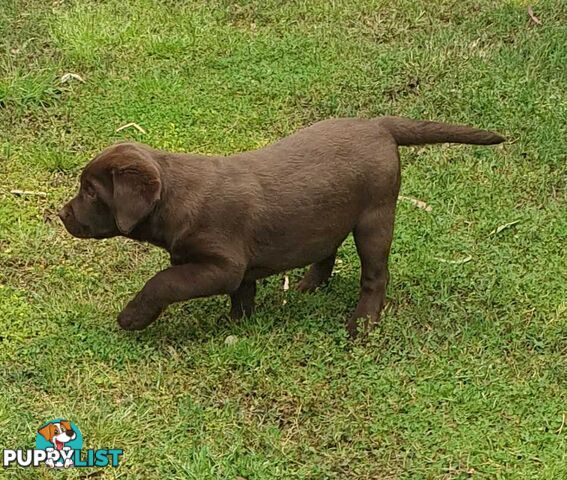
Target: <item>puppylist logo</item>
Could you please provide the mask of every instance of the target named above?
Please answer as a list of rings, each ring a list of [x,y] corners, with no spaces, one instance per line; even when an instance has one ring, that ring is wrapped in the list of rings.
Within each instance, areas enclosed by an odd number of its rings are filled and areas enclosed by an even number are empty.
[[[43,424],[36,433],[36,448],[27,450],[19,449],[3,449],[3,466],[8,467],[16,465],[22,467],[38,467],[42,465],[52,468],[87,467],[117,467],[123,454],[123,449],[91,449],[83,450],[83,438],[81,432],[75,424],[65,419],[55,419]]]

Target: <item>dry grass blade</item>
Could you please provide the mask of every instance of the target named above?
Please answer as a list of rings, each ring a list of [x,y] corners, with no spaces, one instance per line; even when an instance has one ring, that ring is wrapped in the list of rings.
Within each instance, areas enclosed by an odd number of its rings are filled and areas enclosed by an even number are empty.
[[[80,75],[73,73],[65,73],[60,79],[60,83],[65,83],[72,79],[79,81],[82,83],[85,83],[85,81]]]
[[[33,196],[46,197],[48,193],[41,191],[33,191],[19,190],[15,189],[10,191],[11,194],[18,196]]]
[[[116,131],[117,132],[121,131],[125,129],[130,128],[132,127],[136,129],[140,132],[144,134],[146,133],[146,130],[136,123],[132,122],[130,123],[129,123],[117,128]]]
[[[558,435],[561,434],[565,425],[566,419],[566,417],[565,412],[562,417],[562,422],[559,428],[556,432]]]
[[[284,276],[283,291],[286,292],[290,289],[289,282],[289,276],[287,275]],[[282,302],[282,305],[286,305],[287,304],[287,300],[284,298]]]
[[[516,220],[499,226],[490,232],[489,235],[497,234],[504,230],[513,226],[519,223],[520,221],[521,220]]]
[[[438,261],[443,263],[454,264],[462,264],[467,263],[472,260],[472,256],[468,256],[462,259],[456,260],[451,260],[437,257],[433,257]]]
[[[398,199],[400,200],[407,201],[411,203],[415,206],[428,212],[432,212],[432,207],[428,205],[424,202],[418,199],[411,197],[403,196],[399,196]]]

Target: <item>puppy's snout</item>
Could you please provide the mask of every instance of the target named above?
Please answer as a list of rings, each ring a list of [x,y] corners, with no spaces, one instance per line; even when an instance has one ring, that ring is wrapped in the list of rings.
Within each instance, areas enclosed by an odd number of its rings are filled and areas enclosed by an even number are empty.
[[[57,214],[58,217],[63,221],[65,221],[69,216],[71,212],[70,213],[70,208],[69,204],[66,204]]]

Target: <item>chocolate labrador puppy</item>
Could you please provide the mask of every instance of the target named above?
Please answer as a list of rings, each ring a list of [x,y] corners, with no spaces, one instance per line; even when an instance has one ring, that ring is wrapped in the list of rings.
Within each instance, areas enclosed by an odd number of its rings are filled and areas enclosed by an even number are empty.
[[[353,338],[361,327],[364,332],[377,320],[384,304],[388,273],[387,263],[393,234],[395,211],[400,182],[399,146],[447,142],[487,145],[501,143],[504,139],[495,133],[464,126],[392,117],[370,119],[347,118],[321,121],[264,148],[228,156],[210,156],[164,152],[138,143],[119,143],[108,148],[93,159],[81,173],[79,193],[61,209],[59,215],[68,231],[78,238],[106,238],[120,235],[162,247],[170,253],[171,266],[153,276],[118,316],[118,324],[126,330],[140,330],[151,324],[169,304],[194,298],[229,293],[231,300],[230,316],[235,319],[253,313],[257,279],[312,264],[297,288],[311,292],[331,276],[337,249],[352,231],[361,262],[360,299],[347,325],[348,332]]]

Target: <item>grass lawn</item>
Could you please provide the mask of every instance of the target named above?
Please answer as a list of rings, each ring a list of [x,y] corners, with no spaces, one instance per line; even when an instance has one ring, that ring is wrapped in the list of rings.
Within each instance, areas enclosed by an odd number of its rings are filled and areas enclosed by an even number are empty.
[[[0,472],[1,478],[86,478],[165,479],[567,479],[567,262],[566,165],[567,3],[556,0],[533,2],[540,26],[529,19],[525,1],[452,0],[264,1],[93,1],[1,0],[0,25],[0,448],[34,448],[35,431],[47,420],[64,416],[80,426],[87,448],[124,448],[124,459],[119,469],[53,471],[13,468]],[[435,146],[402,150],[403,194],[428,203],[431,213],[400,200],[391,261],[389,304],[382,321],[367,342],[350,344],[343,323],[356,304],[359,266],[352,238],[344,244],[330,285],[310,295],[283,290],[283,274],[260,284],[257,315],[238,324],[217,320],[227,309],[227,298],[219,297],[178,304],[145,332],[122,332],[114,320],[122,307],[154,272],[168,264],[165,253],[124,239],[80,241],[67,234],[54,213],[75,191],[80,168],[98,151],[118,139],[131,138],[159,148],[206,153],[228,153],[262,146],[317,120],[335,116],[374,116],[385,114],[463,123],[501,131],[510,141],[497,147]],[[144,130],[116,130],[133,121]],[[46,193],[17,196],[14,189]],[[302,272],[288,272],[292,286]],[[235,344],[224,344],[228,335],[239,337]],[[60,81],[67,72],[81,77]]]

